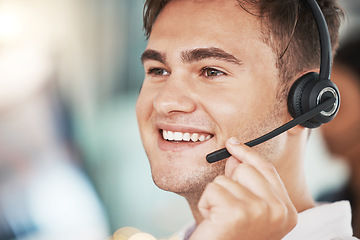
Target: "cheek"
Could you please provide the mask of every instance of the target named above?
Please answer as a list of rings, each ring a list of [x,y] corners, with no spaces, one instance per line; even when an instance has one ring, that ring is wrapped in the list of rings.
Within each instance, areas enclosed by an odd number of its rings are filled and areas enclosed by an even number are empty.
[[[153,110],[153,103],[152,96],[147,93],[146,91],[142,90],[140,93],[136,103],[136,113],[137,119],[139,126],[140,132],[142,133],[145,126],[147,122],[149,122],[151,114]]]
[[[227,89],[224,94],[220,90],[214,99],[206,102],[206,107],[218,127],[221,134],[218,134],[219,142],[224,142],[229,138],[235,136],[244,142],[248,141],[265,133],[280,125],[286,121],[287,113],[286,103],[282,106],[275,107],[278,101],[275,96],[275,89],[274,85],[263,82],[266,86],[266,90],[263,90],[255,80],[254,83],[244,83],[239,87],[231,89]],[[277,110],[281,112],[281,116],[277,113],[273,111]]]
[[[239,99],[234,99],[226,101],[216,101],[213,105],[213,110],[212,114],[223,131],[227,130],[233,130],[234,126],[234,124],[238,124],[244,121],[245,116],[247,111],[245,106],[242,106],[241,101],[237,101],[243,98],[237,98]]]
[[[253,115],[251,108],[253,106],[256,99],[253,94],[249,89],[244,86],[245,87],[234,89],[227,89],[223,91],[218,91],[216,95],[210,99],[204,102],[204,108],[212,118],[218,128],[219,133],[217,135],[219,142],[225,142],[229,138],[233,136],[238,136],[239,132],[246,128],[248,121],[250,121]],[[248,89],[248,91],[244,90]]]

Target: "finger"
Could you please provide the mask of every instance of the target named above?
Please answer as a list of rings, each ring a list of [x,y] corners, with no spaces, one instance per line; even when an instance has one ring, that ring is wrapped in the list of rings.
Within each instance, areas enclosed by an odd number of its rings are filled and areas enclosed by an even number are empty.
[[[240,159],[235,158],[234,156],[230,156],[226,162],[225,169],[225,176],[229,176],[228,177],[232,176],[238,165],[242,163]]]
[[[203,193],[200,199],[198,204],[198,208],[203,217],[212,221],[217,221],[217,219],[223,219],[219,216],[230,216],[227,214],[231,214],[232,210],[232,207],[237,206],[242,203],[235,196],[232,192],[228,191],[228,189],[214,181],[208,184]],[[245,188],[239,185],[240,192],[242,188],[243,193],[238,195],[248,196],[253,194]]]
[[[247,197],[251,202],[251,199],[257,198],[257,195],[252,192],[249,188],[240,184],[234,180],[228,177],[224,176],[219,176],[214,179],[214,182],[221,186],[234,196],[236,198],[240,200],[240,199],[245,201]]]
[[[254,223],[261,219],[267,221],[278,224],[282,224],[287,219],[290,208],[271,190],[271,188],[268,183],[255,184],[256,190],[253,189],[249,190],[249,185],[245,186],[226,176],[220,176],[216,178],[210,187],[204,191],[204,198],[200,199],[199,207],[205,219],[210,221],[215,226],[219,226],[228,220],[236,220],[244,223],[248,221]],[[254,168],[249,165],[247,170],[252,169],[256,172]],[[261,181],[267,181],[262,177],[260,177]],[[252,178],[247,181],[252,182],[253,178]]]
[[[229,191],[233,193],[238,199],[247,200],[240,194],[244,194],[244,190],[238,192],[237,186],[241,186],[248,189],[256,198],[252,197],[252,199],[248,206],[257,204],[271,206],[277,206],[281,207],[284,206],[283,202],[284,202],[264,176],[253,167],[251,165],[244,163],[240,163],[230,178],[225,176],[216,178],[215,181],[216,182],[224,187]],[[289,204],[290,206],[290,201],[285,205]]]
[[[261,157],[254,150],[249,147],[242,144],[235,138],[230,138],[226,143],[227,150],[232,154],[233,158],[237,159],[239,164],[242,162],[247,164],[251,166],[255,169],[270,183],[272,187],[283,200],[290,201],[284,185],[274,166],[269,162],[265,160]],[[226,175],[234,172],[236,170],[232,168],[235,164],[234,159],[228,159],[233,166],[226,167],[225,172]]]
[[[277,200],[277,193],[274,189],[272,185],[268,181],[259,171],[249,164],[243,163],[238,166],[231,177],[234,181],[242,185],[247,188],[256,195],[264,199],[271,200]]]
[[[251,212],[251,216],[256,218],[262,215],[267,216],[269,220],[282,222],[281,221],[287,218],[288,213],[294,210],[293,206],[290,201],[283,201],[274,190],[268,181],[254,168],[246,163],[243,163],[238,165],[238,166],[234,173],[233,178],[222,176],[215,178],[214,182],[224,187],[229,192],[233,194],[239,201],[244,203],[246,212]]]

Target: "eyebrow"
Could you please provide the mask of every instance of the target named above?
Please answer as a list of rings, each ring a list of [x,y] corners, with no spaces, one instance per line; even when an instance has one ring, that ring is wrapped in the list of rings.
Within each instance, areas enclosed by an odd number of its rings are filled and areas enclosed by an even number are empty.
[[[207,48],[198,48],[181,52],[181,58],[183,62],[188,63],[197,62],[206,59],[215,59],[235,64],[240,65],[242,65],[242,61],[238,59],[233,55],[219,48],[213,47],[209,47]],[[145,50],[141,57],[141,60],[144,65],[144,61],[150,60],[154,60],[164,64],[166,64],[166,56],[165,54],[155,50],[150,49],[146,50]]]
[[[144,51],[141,57],[141,61],[143,65],[146,60],[152,60],[157,61],[161,63],[166,64],[166,59],[165,54],[155,50],[149,49]]]
[[[204,59],[215,59],[223,61],[240,65],[242,65],[242,61],[238,59],[233,55],[219,48],[214,47],[211,47],[207,48],[198,48],[191,50],[185,51],[181,53],[181,58],[182,58],[184,62],[188,63],[200,61]]]

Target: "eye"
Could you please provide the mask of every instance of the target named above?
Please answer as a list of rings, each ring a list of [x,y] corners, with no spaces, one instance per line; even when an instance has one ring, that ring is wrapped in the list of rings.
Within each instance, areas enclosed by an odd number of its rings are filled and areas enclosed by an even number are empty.
[[[227,74],[222,71],[218,70],[214,68],[212,68],[206,67],[202,69],[202,73],[200,73],[206,77],[216,77],[224,75],[225,75]]]
[[[169,75],[169,72],[164,69],[160,68],[150,68],[147,72],[148,75],[159,76],[164,76]]]

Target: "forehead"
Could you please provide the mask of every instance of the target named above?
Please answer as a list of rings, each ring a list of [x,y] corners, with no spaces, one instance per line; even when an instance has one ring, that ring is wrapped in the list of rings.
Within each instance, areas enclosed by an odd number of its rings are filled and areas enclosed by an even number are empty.
[[[197,42],[204,45],[204,40],[208,40],[210,45],[212,41],[222,44],[240,44],[244,42],[261,40],[259,19],[243,10],[236,0],[173,0],[168,3],[160,13],[153,26],[149,41],[150,44],[153,39],[159,40],[164,39],[191,40],[196,46]]]

